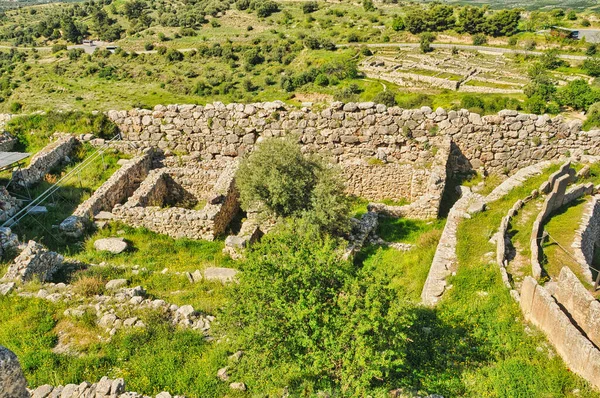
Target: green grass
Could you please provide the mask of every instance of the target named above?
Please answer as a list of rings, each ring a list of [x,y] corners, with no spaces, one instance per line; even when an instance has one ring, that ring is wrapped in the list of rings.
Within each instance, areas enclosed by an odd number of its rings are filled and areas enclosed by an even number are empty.
[[[426,233],[432,230],[442,229],[444,222],[441,220],[420,220],[403,218],[381,217],[380,216],[377,231],[377,235],[383,239],[384,241],[391,242],[414,243],[418,241],[422,234]]]

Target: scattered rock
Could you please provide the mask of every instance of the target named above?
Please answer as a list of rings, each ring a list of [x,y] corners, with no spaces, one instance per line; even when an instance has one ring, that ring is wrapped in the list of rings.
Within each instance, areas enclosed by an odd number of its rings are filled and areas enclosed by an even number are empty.
[[[237,270],[229,268],[217,267],[209,267],[204,270],[204,278],[210,281],[218,281],[224,283],[234,282],[236,280],[236,276],[238,272]]]
[[[108,290],[115,290],[123,287],[127,285],[128,282],[127,279],[114,279],[106,283],[105,288]]]
[[[230,389],[242,391],[246,391],[247,389],[245,383],[239,382],[234,382],[229,385]]]
[[[128,244],[124,240],[123,238],[118,238],[113,237],[109,238],[98,239],[94,243],[94,248],[99,251],[107,251],[114,254],[120,254],[128,248]]]

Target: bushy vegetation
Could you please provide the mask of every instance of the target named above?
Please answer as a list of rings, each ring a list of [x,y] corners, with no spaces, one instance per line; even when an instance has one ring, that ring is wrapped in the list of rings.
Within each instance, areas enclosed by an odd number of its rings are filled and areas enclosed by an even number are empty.
[[[321,391],[340,391],[347,396],[363,396],[378,388],[383,392],[392,388],[405,364],[406,330],[411,324],[412,315],[383,278],[373,272],[373,267],[355,268],[351,263],[340,259],[341,250],[333,239],[321,236],[308,225],[296,224],[287,225],[265,237],[261,243],[252,248],[243,266],[243,275],[239,286],[235,288],[230,306],[224,315],[229,332],[239,331],[238,339],[235,343],[247,351],[235,372],[249,382],[254,391],[265,391],[268,379],[272,388],[282,389],[290,384],[311,394]]]
[[[242,207],[246,209],[262,205],[276,217],[291,217],[302,218],[324,231],[335,233],[347,232],[349,226],[348,222],[349,204],[347,197],[343,194],[344,185],[338,170],[322,159],[302,154],[298,145],[289,139],[269,139],[259,144],[257,149],[241,163],[236,176]]]

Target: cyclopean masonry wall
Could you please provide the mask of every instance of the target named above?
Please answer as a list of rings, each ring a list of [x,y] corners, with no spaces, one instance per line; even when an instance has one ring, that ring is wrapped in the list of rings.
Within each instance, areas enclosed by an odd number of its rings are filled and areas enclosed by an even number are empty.
[[[175,238],[188,237],[186,238],[212,240],[225,231],[228,225],[239,209],[238,193],[234,183],[234,177],[238,162],[234,161],[227,162],[209,161],[201,164],[197,171],[193,166],[187,169],[174,169],[166,168],[153,170],[147,178],[124,205],[116,205],[113,210],[115,217],[130,225],[137,227],[145,227],[155,232],[166,234]],[[192,207],[201,200],[206,200],[206,205],[200,210],[196,210],[177,206],[183,202],[188,207]],[[205,177],[220,171],[218,179],[209,182]],[[175,207],[162,208],[171,205]],[[195,181],[194,176],[200,179]]]
[[[571,371],[585,379],[596,388],[600,388],[600,351],[580,329],[582,324],[572,322],[570,318],[573,313],[567,313],[562,309],[572,305],[568,302],[572,297],[563,297],[560,293],[554,298],[546,288],[538,284],[534,278],[526,276],[521,289],[521,308],[526,320],[530,321],[544,333]]]
[[[23,169],[19,169],[13,172],[13,182],[22,187],[28,187],[40,181],[54,168],[66,160],[78,142],[73,136],[65,134],[59,135],[58,139],[45,147],[39,152],[34,155],[31,160],[29,166]]]
[[[114,173],[90,198],[77,207],[73,214],[62,222],[59,227],[60,231],[68,236],[78,237],[82,235],[87,224],[95,215],[101,211],[110,211],[117,204],[122,202],[130,196],[138,187],[148,174],[151,166],[153,154],[153,150],[147,150],[145,153],[131,160]]]
[[[597,347],[600,346],[600,302],[596,300],[592,294],[586,289],[574,273],[567,267],[563,267],[560,273],[554,295],[577,325],[584,331],[587,336]]]
[[[299,109],[287,107],[280,101],[256,104],[229,104],[215,103],[204,106],[186,105],[156,106],[154,110],[109,111],[108,116],[122,129],[124,143],[119,143],[125,148],[131,143],[141,148],[156,146],[183,154],[198,153],[204,158],[219,156],[239,156],[251,149],[259,138],[297,134],[305,150],[328,152],[339,162],[378,158],[390,163],[426,164],[432,156],[430,138],[436,135],[450,136],[454,144],[451,171],[465,171],[482,167],[492,174],[516,170],[543,160],[556,159],[568,153],[573,156],[587,152],[593,155],[600,155],[600,131],[581,132],[581,121],[565,123],[562,118],[524,114],[509,110],[502,111],[495,115],[483,116],[464,110],[447,112],[440,108],[434,111],[427,107],[409,110],[370,103],[335,103],[323,110],[304,108]]]
[[[590,268],[592,264],[595,250],[600,250],[600,195],[595,195],[585,204],[584,213],[575,237],[572,247],[574,250],[574,255],[581,267],[584,276],[588,282],[592,283],[592,273]]]

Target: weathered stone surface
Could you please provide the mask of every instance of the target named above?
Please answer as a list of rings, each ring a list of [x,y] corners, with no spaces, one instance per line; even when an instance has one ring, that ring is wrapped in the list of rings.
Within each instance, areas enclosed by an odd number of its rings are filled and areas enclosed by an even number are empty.
[[[15,354],[3,346],[0,346],[0,398],[29,398],[30,396],[26,388],[27,384],[18,360]]]
[[[576,232],[574,240],[572,244],[573,253],[578,262],[581,267],[582,273],[589,283],[592,283],[592,275],[591,268],[593,263],[594,253],[597,247],[600,247],[600,195],[596,194],[585,205],[582,219],[580,221],[578,230]]]
[[[112,238],[105,238],[99,239],[94,242],[94,248],[99,251],[107,251],[114,254],[119,254],[127,250],[128,246],[127,242],[125,242],[123,238],[110,237]]]
[[[111,280],[106,283],[105,288],[108,290],[112,290],[121,288],[127,286],[128,282],[127,279],[113,279],[115,280]]]
[[[24,187],[28,187],[42,180],[48,172],[63,162],[68,161],[68,156],[76,145],[77,141],[72,135],[65,134],[60,136],[57,140],[45,147],[39,152],[33,156],[29,165],[25,168],[17,170],[13,172],[13,182],[18,185]]]
[[[62,266],[63,260],[63,256],[57,253],[49,251],[43,246],[33,241],[29,241],[27,245],[24,249],[9,267],[7,272],[3,278],[5,280],[9,280],[28,281],[34,278],[38,278],[42,282],[48,281],[57,270]]]
[[[207,267],[204,271],[204,278],[209,281],[218,281],[222,283],[227,283],[236,281],[236,276],[238,272],[237,270],[229,268],[217,267]]]

